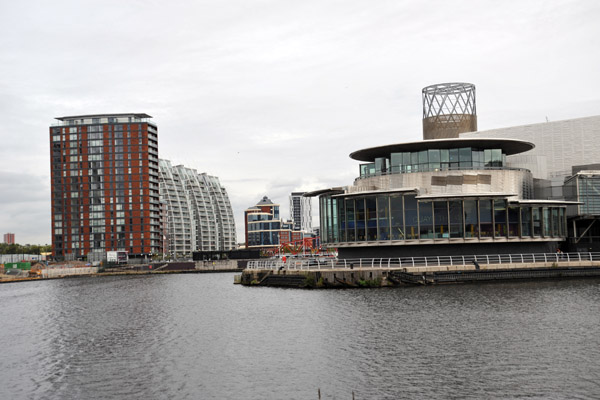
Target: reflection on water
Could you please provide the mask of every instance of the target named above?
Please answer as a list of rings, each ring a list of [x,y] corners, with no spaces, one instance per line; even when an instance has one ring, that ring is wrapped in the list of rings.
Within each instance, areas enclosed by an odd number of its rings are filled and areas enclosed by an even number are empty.
[[[0,398],[47,398],[51,399],[110,398],[147,399],[157,398],[222,399],[316,399],[320,387],[323,399],[350,399],[353,390],[357,399],[391,398],[600,398],[600,280],[590,280],[349,290],[301,290],[234,286],[232,274],[201,274],[128,277],[82,278],[0,285],[0,333],[3,342],[0,366]]]

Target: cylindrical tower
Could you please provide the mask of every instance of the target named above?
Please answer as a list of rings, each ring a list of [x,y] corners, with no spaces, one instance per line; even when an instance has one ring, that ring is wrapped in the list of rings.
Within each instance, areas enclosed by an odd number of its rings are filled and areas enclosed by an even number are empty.
[[[475,93],[475,85],[468,83],[443,83],[425,87],[422,91],[423,103],[423,140],[431,139],[458,138],[459,133],[477,131],[477,123]]]

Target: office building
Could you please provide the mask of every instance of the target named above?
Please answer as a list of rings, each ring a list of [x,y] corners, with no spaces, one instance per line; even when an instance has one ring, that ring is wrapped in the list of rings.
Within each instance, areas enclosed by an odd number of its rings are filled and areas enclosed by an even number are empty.
[[[218,178],[181,165],[173,166],[170,161],[161,159],[159,163],[160,170],[159,185],[161,200],[165,205],[166,219],[165,235],[167,251],[173,255],[190,255],[195,251],[228,251],[236,248],[236,240],[235,225],[232,208],[225,188],[221,186]]]
[[[253,248],[268,251],[276,250],[280,245],[296,242],[302,242],[305,233],[293,229],[293,223],[291,220],[285,221],[280,217],[280,205],[274,203],[265,195],[256,205],[245,210],[245,242],[246,248],[251,249]]]
[[[59,121],[50,128],[52,227],[52,242],[53,256],[58,259],[82,259],[90,253],[102,254],[108,251],[127,251],[130,257],[140,257],[159,253],[161,248],[159,190],[158,183],[158,138],[157,127],[149,115],[142,113],[123,113],[68,116],[55,118]]]

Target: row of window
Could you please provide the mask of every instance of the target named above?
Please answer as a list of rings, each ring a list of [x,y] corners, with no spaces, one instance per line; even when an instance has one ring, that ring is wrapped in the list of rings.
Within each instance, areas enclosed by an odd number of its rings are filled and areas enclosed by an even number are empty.
[[[506,199],[448,200],[431,201],[427,200],[417,200],[414,194],[403,195],[397,194],[353,198],[320,197],[321,226],[324,231],[320,234],[324,243],[402,240],[465,238],[547,237],[566,237],[566,215],[564,207],[545,207],[521,205],[509,205]]]
[[[375,159],[375,162],[360,165],[360,176],[365,177],[391,173],[406,173],[445,170],[470,169],[501,168],[505,166],[506,162],[506,155],[502,153],[502,149],[482,149],[466,147],[467,148],[445,149],[431,149],[413,152],[409,152],[391,153],[390,158],[383,157]]]
[[[277,230],[281,229],[281,222],[279,221],[273,221],[271,222],[263,222],[249,223],[248,226],[248,231],[260,231],[273,230]]]
[[[248,233],[248,246],[274,246],[279,245],[279,232],[269,231],[264,231],[260,232],[256,232]]]

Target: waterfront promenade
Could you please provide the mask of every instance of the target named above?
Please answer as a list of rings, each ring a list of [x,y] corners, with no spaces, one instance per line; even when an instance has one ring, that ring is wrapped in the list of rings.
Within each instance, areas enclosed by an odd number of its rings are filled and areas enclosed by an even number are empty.
[[[551,279],[575,277],[600,277],[600,253],[538,253],[531,254],[474,255],[400,258],[344,259],[293,259],[285,262],[280,259],[275,259],[249,262],[248,268],[243,271],[239,283],[250,286],[280,286],[314,288],[367,287],[383,287],[410,284],[422,285],[448,283],[460,283],[482,281],[531,279]]]

